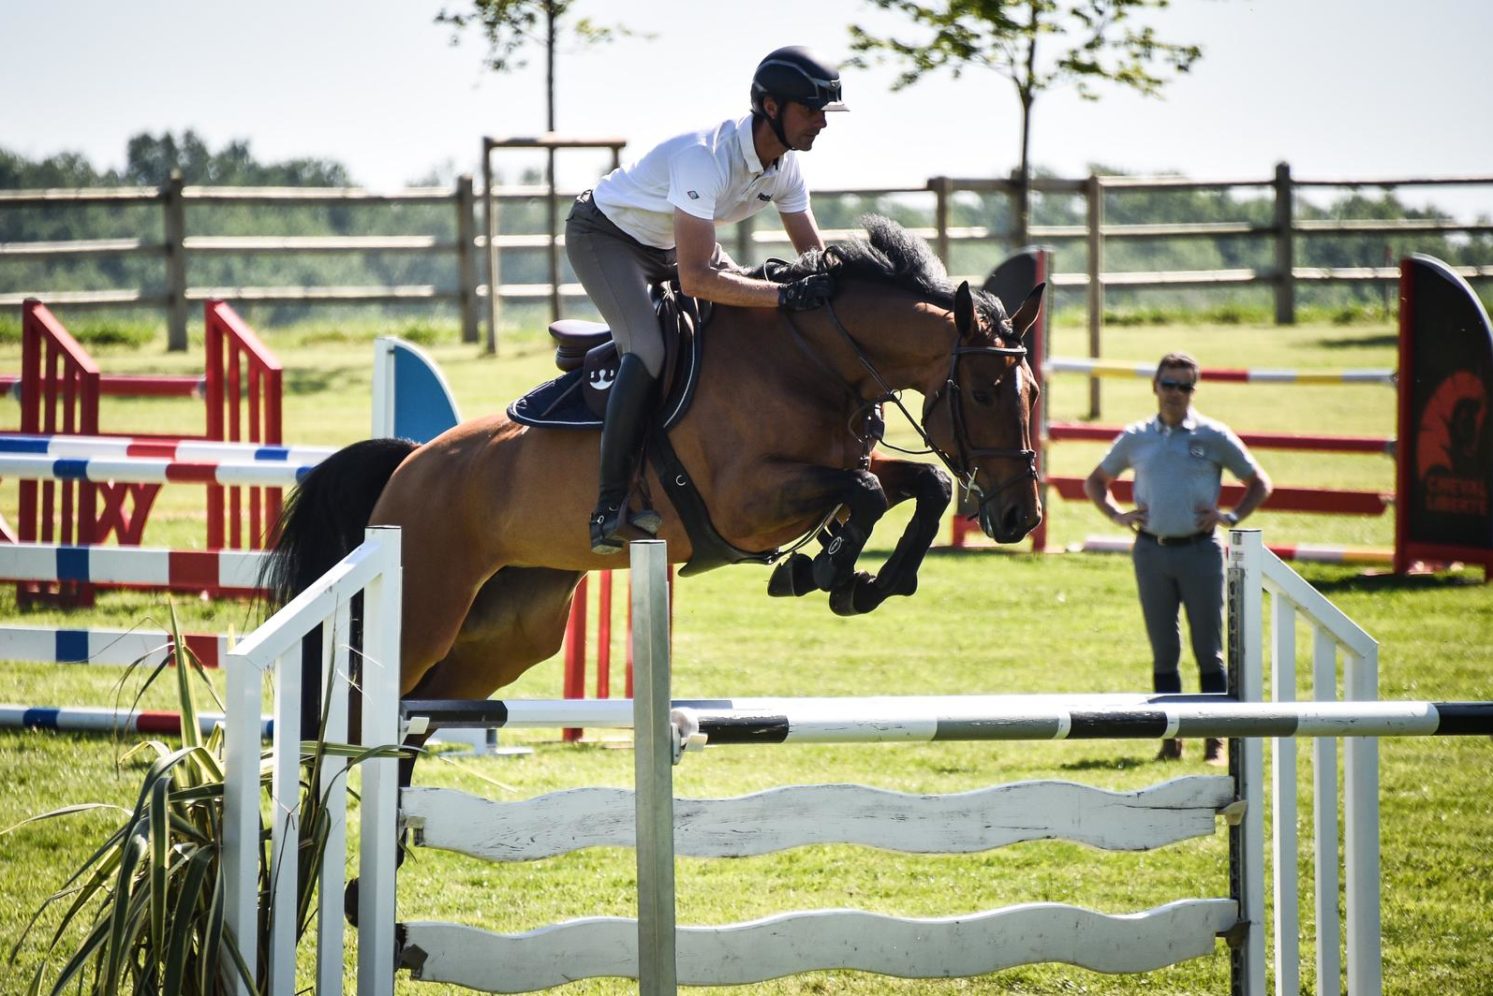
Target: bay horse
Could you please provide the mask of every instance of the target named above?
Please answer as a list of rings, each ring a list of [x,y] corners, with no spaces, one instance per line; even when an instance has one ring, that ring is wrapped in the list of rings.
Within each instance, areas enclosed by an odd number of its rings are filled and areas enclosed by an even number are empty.
[[[885,218],[864,218],[869,237],[807,254],[772,275],[778,281],[828,269],[837,288],[831,305],[803,313],[718,306],[705,329],[696,396],[668,436],[723,539],[742,551],[768,551],[816,534],[824,545],[815,558],[792,552],[772,578],[775,594],[828,590],[835,612],[869,612],[891,595],[912,595],[920,566],[951,497],[951,478],[933,463],[889,457],[875,450],[883,405],[901,408],[930,448],[978,499],[982,531],[1001,543],[1017,542],[1041,521],[1030,421],[1037,392],[1022,341],[1040,308],[1041,286],[1008,318],[1001,301],[964,283],[955,288],[926,244]],[[485,698],[559,650],[576,584],[586,571],[626,566],[622,558],[591,553],[587,521],[598,480],[597,433],[523,426],[502,413],[464,422],[424,445],[402,440],[367,440],[342,449],[314,468],[289,499],[265,579],[279,602],[287,601],[358,545],[368,524],[398,525],[404,539],[401,696],[426,699]],[[855,568],[872,528],[890,506],[912,498],[916,512],[891,556],[874,577]],[[667,500],[659,507],[671,562],[689,561],[692,541]],[[913,419],[898,398],[908,388],[923,395],[921,418]],[[644,470],[649,495],[665,493],[652,466]]]

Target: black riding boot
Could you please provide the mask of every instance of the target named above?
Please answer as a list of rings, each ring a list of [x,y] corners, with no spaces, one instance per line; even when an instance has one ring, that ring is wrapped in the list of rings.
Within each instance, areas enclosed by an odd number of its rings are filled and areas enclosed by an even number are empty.
[[[626,545],[620,533],[625,524],[628,493],[638,462],[643,434],[647,425],[657,381],[648,371],[642,359],[633,354],[624,354],[620,359],[617,374],[609,393],[600,444],[600,486],[597,506],[590,519],[591,548],[596,554],[618,553]],[[656,519],[651,523],[634,523],[641,526],[652,524],[657,529]]]

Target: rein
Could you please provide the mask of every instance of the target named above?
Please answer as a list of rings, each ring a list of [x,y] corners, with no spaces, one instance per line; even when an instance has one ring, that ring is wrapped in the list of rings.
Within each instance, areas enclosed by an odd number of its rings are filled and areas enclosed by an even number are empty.
[[[1024,356],[1028,353],[1025,347],[967,346],[956,343],[952,349],[950,366],[943,389],[930,398],[925,407],[925,420],[919,420],[912,415],[840,319],[830,301],[825,305],[833,325],[881,391],[880,396],[865,403],[875,406],[887,402],[895,405],[931,453],[937,457],[966,490],[979,499],[977,511],[970,518],[983,513],[986,505],[1008,488],[1024,481],[1037,479],[1035,449],[975,447],[970,442],[961,389],[958,382],[959,364],[964,357],[972,355]],[[983,457],[1025,459],[1028,469],[1000,483],[987,496],[977,485],[972,461]],[[924,424],[927,415],[940,401],[946,399],[949,405],[954,438],[958,448],[957,456],[947,453],[933,441]],[[864,401],[854,387],[816,353],[791,319],[785,315],[797,345],[822,368],[841,381],[853,396]]]

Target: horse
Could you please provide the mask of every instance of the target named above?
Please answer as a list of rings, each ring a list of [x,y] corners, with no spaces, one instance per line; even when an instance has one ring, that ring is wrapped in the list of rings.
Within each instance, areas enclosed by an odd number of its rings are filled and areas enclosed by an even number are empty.
[[[774,595],[829,591],[832,609],[846,615],[872,611],[888,597],[915,593],[919,569],[951,497],[951,478],[934,463],[891,457],[877,448],[884,406],[900,408],[933,452],[977,499],[981,530],[1000,543],[1015,543],[1037,526],[1042,514],[1030,425],[1038,390],[1022,340],[1039,313],[1041,286],[1009,317],[998,298],[950,280],[927,244],[885,218],[864,218],[869,239],[843,242],[780,266],[772,280],[830,271],[837,289],[829,306],[800,313],[718,306],[704,329],[696,395],[668,436],[721,538],[734,549],[773,559],[782,545],[819,538],[817,557],[790,550],[771,579]],[[420,699],[485,698],[559,650],[576,584],[586,571],[624,565],[591,551],[586,521],[598,482],[597,433],[533,428],[498,412],[464,422],[422,446],[406,440],[365,440],[338,451],[307,474],[286,504],[265,577],[276,601],[286,602],[358,545],[369,524],[399,526],[404,540],[400,695]],[[855,567],[873,527],[889,507],[911,499],[916,511],[886,563],[874,576]],[[693,543],[650,461],[637,484],[646,495],[664,495],[662,537],[673,564],[691,560]],[[899,398],[909,388],[923,395],[921,417],[914,419]]]

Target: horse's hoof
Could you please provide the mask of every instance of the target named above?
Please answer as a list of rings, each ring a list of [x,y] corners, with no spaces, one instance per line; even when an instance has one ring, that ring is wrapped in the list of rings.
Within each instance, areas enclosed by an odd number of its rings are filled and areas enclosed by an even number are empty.
[[[358,927],[359,882],[358,878],[353,878],[346,884],[343,901],[345,921],[354,928]]]
[[[837,616],[848,617],[869,613],[879,606],[884,599],[880,592],[876,589],[873,577],[866,572],[856,572],[853,578],[846,583],[833,589],[830,594],[830,607]]]
[[[815,590],[813,571],[813,562],[805,554],[796,553],[780,562],[771,575],[768,590],[769,595],[775,597],[799,597]]]

